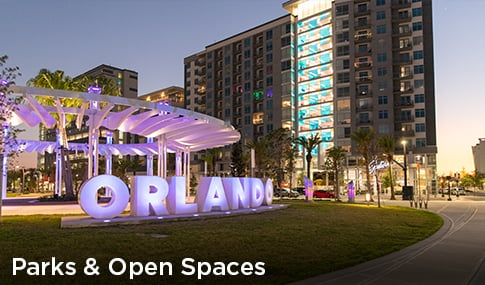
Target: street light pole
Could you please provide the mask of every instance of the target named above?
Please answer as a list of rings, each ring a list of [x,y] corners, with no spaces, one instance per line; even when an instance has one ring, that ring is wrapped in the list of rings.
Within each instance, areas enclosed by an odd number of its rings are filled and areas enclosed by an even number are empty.
[[[403,146],[404,163],[403,167],[404,175],[404,185],[407,189],[407,157],[407,152],[406,148],[407,142],[406,140],[402,140],[401,143]]]

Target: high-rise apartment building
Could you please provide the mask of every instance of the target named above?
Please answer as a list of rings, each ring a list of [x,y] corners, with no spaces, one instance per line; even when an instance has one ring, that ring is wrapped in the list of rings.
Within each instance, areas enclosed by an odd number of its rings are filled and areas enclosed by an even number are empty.
[[[472,146],[472,151],[475,169],[476,172],[481,173],[485,173],[485,138],[480,138],[478,143],[474,146]]]
[[[176,107],[185,108],[184,100],[185,98],[184,94],[184,90],[182,87],[174,86],[169,87],[158,90],[142,95],[138,96],[138,99],[147,101],[152,102],[161,102]]]
[[[256,141],[273,130],[282,127],[293,129],[294,115],[294,100],[292,93],[294,75],[291,71],[294,60],[294,51],[292,43],[292,17],[287,15],[208,46],[204,50],[185,59],[185,82],[186,108],[213,116],[226,121],[236,127],[241,132],[243,144]],[[221,151],[221,159],[217,163],[216,171],[221,174],[228,173],[229,169],[231,146]]]
[[[243,140],[253,140],[279,127],[291,128],[298,136],[309,136],[318,133],[324,141],[316,151],[313,169],[317,170],[322,166],[326,148],[339,145],[353,153],[351,134],[360,129],[373,129],[378,136],[391,135],[396,141],[396,154],[403,156],[404,148],[409,155],[409,182],[424,178],[426,187],[433,187],[436,167],[436,141],[433,42],[431,0],[291,0],[282,4],[290,14],[211,45],[203,51],[185,59],[185,83],[187,107],[227,120],[240,128]],[[419,176],[415,166],[419,162],[421,166]]]

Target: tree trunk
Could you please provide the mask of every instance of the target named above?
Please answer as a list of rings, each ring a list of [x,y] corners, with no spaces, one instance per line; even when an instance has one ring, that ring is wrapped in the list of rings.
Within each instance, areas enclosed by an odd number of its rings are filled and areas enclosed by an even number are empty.
[[[390,200],[396,200],[395,196],[393,180],[392,169],[392,160],[393,159],[389,160],[389,177],[391,193],[391,197]]]
[[[306,154],[307,166],[307,176],[309,180],[312,180],[310,176],[311,168],[311,166],[312,156],[309,151],[307,155]]]

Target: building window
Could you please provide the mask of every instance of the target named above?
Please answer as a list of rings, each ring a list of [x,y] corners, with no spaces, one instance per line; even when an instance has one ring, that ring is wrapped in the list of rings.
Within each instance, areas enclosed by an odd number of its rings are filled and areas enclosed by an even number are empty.
[[[336,16],[347,15],[349,12],[349,6],[347,5],[341,5],[336,7]]]
[[[385,53],[378,53],[377,56],[377,61],[380,62],[386,62],[387,60],[387,54]]]
[[[350,88],[348,87],[340,87],[338,88],[337,89],[337,97],[345,97],[350,96]]]
[[[376,0],[376,6],[380,6],[385,5],[386,1],[387,0]]]
[[[369,117],[369,113],[360,113],[359,116],[359,122],[362,123],[369,123],[370,121]]]
[[[281,38],[281,47],[284,47],[290,45],[291,41],[291,40],[290,36],[286,36],[286,37]]]
[[[383,105],[388,104],[388,96],[384,95],[380,96],[378,96],[378,103],[379,105]]]
[[[349,40],[349,32],[347,31],[339,33],[336,36],[336,41],[337,43],[348,42]]]
[[[251,50],[245,50],[244,53],[244,58],[250,58],[251,54]]]
[[[424,72],[424,65],[415,65],[414,68],[414,74],[423,74]]]
[[[247,126],[247,124],[251,124],[251,117],[249,116],[245,116],[244,118],[244,122]]]
[[[415,103],[424,103],[425,101],[425,99],[424,94],[415,94]]]
[[[266,63],[271,63],[273,61],[273,57],[272,53],[268,54],[266,56]]]
[[[424,86],[424,80],[415,80],[414,83],[414,88],[416,89],[425,87]]]
[[[387,68],[385,67],[379,67],[377,71],[378,71],[378,76],[383,76],[387,75]]]
[[[349,55],[349,46],[338,46],[337,49],[337,56],[342,56]]]
[[[417,132],[423,132],[427,131],[425,129],[425,124],[423,123],[417,123],[415,126],[416,133]]]
[[[381,134],[389,134],[389,126],[387,125],[379,125],[378,128],[378,133]]]
[[[378,20],[382,20],[386,18],[386,14],[385,11],[377,11],[376,14],[376,19]]]
[[[337,76],[337,83],[346,83],[350,81],[350,77],[349,73],[338,73]]]
[[[266,40],[269,40],[273,38],[273,32],[274,31],[270,30],[266,32]]]
[[[379,119],[388,119],[388,110],[380,110],[379,109],[378,114]]]
[[[384,24],[380,25],[377,25],[376,28],[376,33],[379,34],[385,34],[386,32],[386,25]]]
[[[281,70],[283,71],[291,69],[291,60],[289,60],[281,62]]]
[[[244,108],[244,113],[247,114],[251,113],[251,106],[249,105],[245,105]]]
[[[415,112],[415,117],[417,118],[421,118],[425,117],[425,110],[423,109],[416,109]]]
[[[426,147],[426,138],[416,138],[416,146],[419,147]]]
[[[414,51],[413,54],[414,61],[415,60],[423,59],[424,58],[423,53],[423,51],[421,50],[417,51]]]
[[[273,43],[270,41],[271,42],[267,42],[266,45],[266,51],[272,51],[273,47]]]
[[[422,8],[420,7],[418,8],[413,8],[412,11],[412,16],[415,17],[422,16]]]
[[[273,84],[273,77],[269,76],[271,77],[266,78],[266,86],[272,86]]]
[[[245,40],[244,38],[244,47],[246,48],[250,47],[251,43],[250,38],[246,38]]]
[[[419,31],[423,29],[422,22],[414,22],[416,23],[412,23],[413,31]]]

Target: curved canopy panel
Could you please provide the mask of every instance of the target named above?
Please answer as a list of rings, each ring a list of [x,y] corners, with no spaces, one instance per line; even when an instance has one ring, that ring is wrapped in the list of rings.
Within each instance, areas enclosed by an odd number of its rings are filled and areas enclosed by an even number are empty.
[[[199,113],[159,103],[155,103],[134,99],[80,92],[18,86],[11,86],[12,95],[23,96],[24,101],[15,112],[12,124],[24,123],[30,126],[35,126],[41,123],[50,128],[55,123],[51,113],[58,113],[72,114],[80,116],[86,115],[93,119],[92,124],[111,130],[118,130],[146,137],[163,138],[169,151],[188,148],[192,151],[224,146],[236,142],[240,139],[240,134],[230,125],[221,120]],[[158,151],[157,143],[146,143],[148,144],[99,145],[99,155],[156,155]],[[56,147],[56,142],[45,142],[23,141],[24,151],[53,152]],[[80,103],[78,108],[70,106],[47,106],[40,103],[39,97],[50,97],[60,102],[64,99],[77,99]],[[88,144],[68,143],[69,150],[88,151]],[[104,108],[86,109],[86,102],[96,102]],[[78,118],[78,123],[83,118]]]

